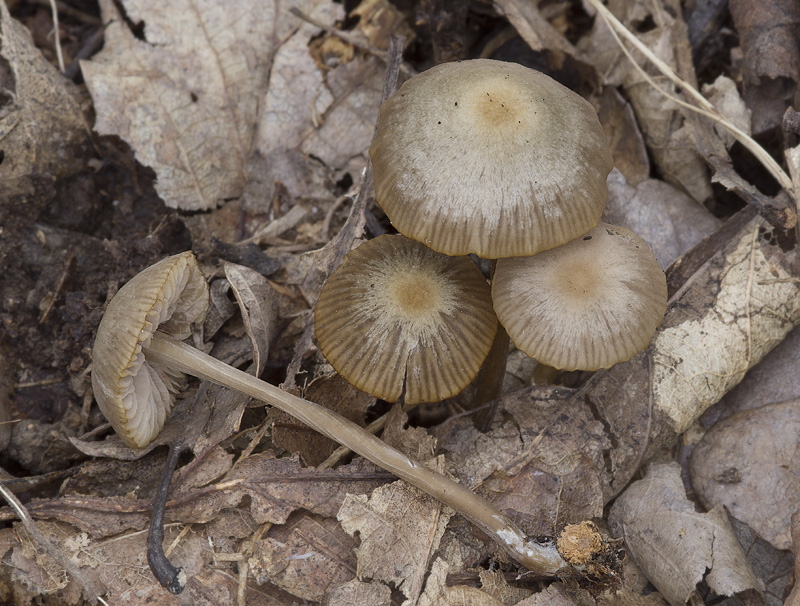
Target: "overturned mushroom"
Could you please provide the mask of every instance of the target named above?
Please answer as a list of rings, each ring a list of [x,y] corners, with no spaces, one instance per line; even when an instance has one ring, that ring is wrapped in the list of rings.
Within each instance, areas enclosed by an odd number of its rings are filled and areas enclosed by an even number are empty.
[[[627,229],[606,224],[601,225],[567,244],[529,257],[498,260],[492,290],[494,303],[498,318],[517,347],[541,363],[563,370],[599,370],[627,360],[646,347],[664,316],[667,305],[667,289],[665,275],[644,241]]]
[[[530,541],[510,519],[488,502],[460,484],[417,463],[354,423],[319,405],[287,393],[277,387],[226,364],[179,340],[188,334],[188,324],[201,319],[207,304],[207,290],[200,285],[202,274],[193,255],[187,252],[166,259],[139,274],[120,289],[100,324],[93,354],[93,381],[98,401],[126,442],[142,447],[158,433],[151,430],[158,425],[162,416],[161,409],[172,405],[164,401],[171,398],[170,387],[178,373],[186,373],[244,393],[287,412],[320,433],[336,441],[441,501],[463,515],[496,541],[515,559],[533,571],[553,575],[566,565],[555,547]],[[153,571],[162,583],[176,593],[183,589],[184,581],[181,571],[169,565],[161,552]]]
[[[364,391],[393,403],[402,398],[405,404],[439,401],[457,394],[476,376],[491,346],[497,327],[488,282],[469,257],[449,257],[432,251],[420,243],[398,235],[386,235],[368,241],[349,253],[322,289],[315,311],[317,337],[323,354],[343,377]]]
[[[369,153],[373,163],[376,200],[399,232],[449,256],[473,253],[485,258],[527,256],[565,243],[597,226],[608,197],[606,179],[614,164],[602,128],[591,104],[544,74],[518,64],[482,59],[441,64],[410,79],[381,106],[378,127]]]

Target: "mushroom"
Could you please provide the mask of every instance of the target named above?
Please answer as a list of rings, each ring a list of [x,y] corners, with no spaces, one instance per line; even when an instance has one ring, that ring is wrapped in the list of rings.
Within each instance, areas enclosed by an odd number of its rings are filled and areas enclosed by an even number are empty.
[[[376,200],[399,232],[447,255],[476,254],[485,258],[527,256],[566,243],[597,226],[608,197],[606,179],[614,163],[594,108],[583,98],[541,73],[518,64],[485,59],[440,64],[406,81],[381,107],[377,131],[369,152],[373,165]]]
[[[489,351],[497,329],[497,319],[493,310],[489,285],[473,261],[467,257],[449,257],[432,251],[420,243],[398,235],[385,235],[365,242],[348,254],[341,265],[332,273],[322,290],[315,311],[317,337],[323,354],[341,375],[360,389],[385,400],[395,402],[402,398],[405,404],[439,401],[459,393],[477,374]]]
[[[157,427],[168,408],[179,373],[186,373],[241,392],[272,405],[293,416],[320,433],[334,440],[434,497],[463,515],[500,544],[509,554],[531,570],[551,575],[562,569],[565,563],[553,545],[545,545],[527,540],[524,534],[505,514],[464,486],[413,461],[361,427],[324,407],[295,396],[212,357],[180,340],[187,335],[190,323],[201,320],[207,305],[208,291],[196,260],[189,251],[164,260],[141,272],[122,287],[112,301],[98,329],[93,355],[93,383],[101,408],[125,441],[140,447],[155,436]],[[163,555],[159,541],[153,540],[160,553],[148,554],[153,572],[162,583],[175,593],[182,590],[185,580],[180,570],[172,567]],[[162,481],[160,498],[166,499],[168,480]],[[173,447],[167,465],[174,465],[178,458]]]
[[[563,370],[599,370],[627,360],[646,347],[664,316],[667,305],[667,289],[665,275],[644,241],[626,228],[601,223],[587,234],[559,247],[528,257],[498,260],[491,293],[498,318],[517,348],[544,364]]]

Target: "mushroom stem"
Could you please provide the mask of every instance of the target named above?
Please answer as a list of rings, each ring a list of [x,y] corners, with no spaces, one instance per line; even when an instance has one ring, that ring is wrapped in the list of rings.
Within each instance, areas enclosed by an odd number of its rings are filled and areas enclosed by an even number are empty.
[[[173,594],[180,594],[186,586],[186,575],[181,568],[174,567],[167,558],[163,550],[164,528],[164,514],[169,486],[180,456],[187,448],[184,444],[172,444],[165,464],[165,468],[154,499],[152,518],[147,540],[147,557],[150,568],[157,580]]]
[[[462,485],[417,463],[354,423],[321,406],[283,391],[279,388],[224,363],[196,349],[161,332],[155,332],[144,354],[151,361],[243,393],[274,406],[298,419],[313,429],[334,440],[432,496],[462,515],[501,545],[507,553],[531,571],[551,576],[566,569],[566,564],[554,545],[536,543],[528,540],[524,533],[503,513],[484,499]]]

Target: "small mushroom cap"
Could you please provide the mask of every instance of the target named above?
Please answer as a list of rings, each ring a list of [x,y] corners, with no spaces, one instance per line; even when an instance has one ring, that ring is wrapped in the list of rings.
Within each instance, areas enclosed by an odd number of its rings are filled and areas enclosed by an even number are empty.
[[[204,318],[208,308],[209,294],[207,283],[193,254],[185,252],[165,259],[145,269],[120,288],[109,304],[98,328],[92,355],[93,360],[92,383],[95,397],[102,412],[125,443],[134,448],[144,447],[158,435],[171,411],[175,393],[182,378],[180,373],[149,363],[144,352],[157,329],[181,340],[191,335],[191,324]]]
[[[592,104],[547,76],[518,64],[485,59],[441,64],[406,81],[395,95],[382,105],[376,135],[370,150],[376,199],[399,232],[447,255],[476,254],[485,258],[527,256],[571,241],[598,224],[608,197],[606,178],[614,165],[605,136]]]
[[[359,389],[391,402],[398,401],[402,396],[407,404],[438,401],[457,394],[475,377],[492,344],[497,328],[497,320],[492,307],[489,285],[475,264],[467,257],[450,257],[436,253],[419,243],[398,235],[385,235],[366,242],[348,254],[341,265],[329,278],[322,290],[316,308],[316,334],[323,354],[340,374]]]
[[[629,359],[647,346],[665,313],[667,305],[667,288],[665,275],[644,241],[628,229],[601,223],[598,227],[565,245],[525,258],[502,259],[497,262],[492,291],[495,308],[500,321],[517,347],[540,362],[564,370],[599,370]]]

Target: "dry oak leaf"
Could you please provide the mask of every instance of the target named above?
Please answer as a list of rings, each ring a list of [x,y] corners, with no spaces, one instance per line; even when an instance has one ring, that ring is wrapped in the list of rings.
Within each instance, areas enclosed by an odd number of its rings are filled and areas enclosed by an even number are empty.
[[[156,190],[169,206],[189,210],[210,209],[243,193],[246,164],[251,154],[260,111],[269,83],[271,63],[280,45],[304,23],[288,11],[293,6],[326,22],[330,0],[288,0],[279,4],[254,0],[181,0],[166,3],[149,0],[128,0],[122,3],[129,19],[122,18],[112,0],[100,1],[105,30],[105,48],[91,60],[80,63],[97,112],[95,131],[119,136],[131,145],[139,162],[154,169],[157,176]],[[126,23],[144,22],[144,39],[137,38]]]
[[[609,525],[612,535],[623,537],[631,555],[650,581],[672,606],[683,606],[695,592],[697,584],[705,580],[712,591],[721,596],[730,596],[749,591],[758,591],[758,581],[747,562],[741,546],[737,540],[725,511],[720,506],[705,514],[695,511],[694,504],[686,498],[678,463],[664,465],[652,464],[645,479],[633,483],[613,504],[609,517]]]
[[[791,547],[791,517],[800,502],[800,399],[737,413],[717,423],[704,437],[692,453],[690,469],[693,486],[705,507],[724,506],[732,516],[746,523],[757,533],[778,549],[785,550]]]
[[[392,590],[388,586],[378,582],[364,582],[357,579],[353,579],[345,583],[334,588],[330,591],[326,602],[326,606],[390,606]]]

